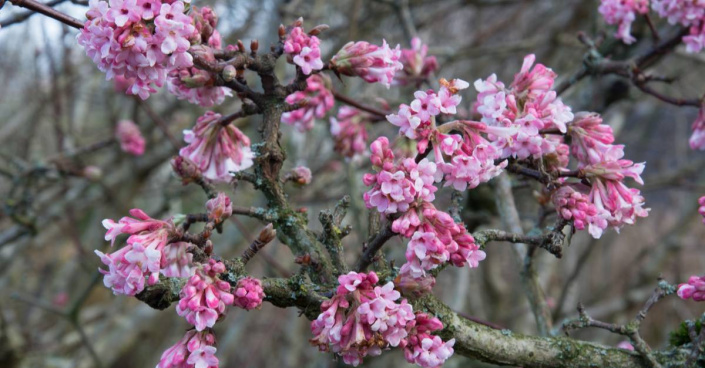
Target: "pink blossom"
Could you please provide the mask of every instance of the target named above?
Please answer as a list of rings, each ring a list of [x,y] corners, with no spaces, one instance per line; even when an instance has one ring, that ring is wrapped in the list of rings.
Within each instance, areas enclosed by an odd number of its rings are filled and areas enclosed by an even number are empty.
[[[437,336],[431,335],[430,332],[441,330],[443,327],[442,323],[436,317],[431,317],[424,313],[417,312],[414,319],[413,326],[410,330],[407,338],[404,342],[404,354],[406,359],[409,363],[413,363],[425,368],[436,368],[441,366],[454,352],[453,348],[455,339],[444,342]]]
[[[183,278],[191,276],[191,266],[193,254],[188,252],[188,249],[195,246],[193,244],[186,242],[176,242],[167,244],[163,249],[161,261],[161,273],[168,277],[176,277]]]
[[[695,121],[692,126],[692,134],[689,140],[690,148],[696,150],[705,150],[705,109],[701,108]]]
[[[322,303],[320,316],[310,324],[314,336],[310,341],[322,351],[331,351],[342,357],[347,364],[358,365],[366,355],[379,355],[382,349],[403,345],[407,336],[407,325],[412,325],[415,317],[411,305],[404,299],[400,301],[400,293],[394,289],[394,285],[391,281],[383,286],[376,285],[379,280],[374,271],[367,274],[351,272],[339,277],[339,286],[336,295]]]
[[[250,150],[250,139],[231,123],[224,127],[219,121],[222,115],[209,111],[199,118],[193,130],[184,130],[184,139],[188,145],[179,151],[179,155],[194,162],[205,178],[220,182],[227,182],[231,177],[231,173],[248,169],[253,163],[254,153]]]
[[[284,51],[288,56],[291,62],[299,66],[305,75],[309,75],[314,70],[321,70],[324,65],[321,59],[321,54],[319,46],[320,42],[317,37],[306,34],[300,25],[303,21],[301,18],[297,23],[299,25],[292,28],[284,44]]]
[[[421,125],[422,121],[420,117],[414,113],[410,106],[402,104],[399,109],[398,114],[391,114],[386,116],[387,120],[392,124],[400,128],[400,133],[411,139],[417,139],[417,133],[416,129]]]
[[[410,105],[411,110],[422,122],[429,120],[433,116],[437,116],[440,112],[441,102],[437,95],[431,90],[427,91],[418,91],[414,93],[415,100],[412,101]]]
[[[214,81],[210,73],[194,67],[187,67],[174,70],[168,75],[167,82],[168,91],[179,99],[186,100],[191,103],[204,107],[210,107],[224,103],[225,97],[232,96],[231,89],[224,87],[217,87],[213,86]]]
[[[307,80],[307,88],[303,91],[299,91],[287,96],[286,101],[289,105],[294,105],[302,102],[305,106],[296,110],[284,113],[282,116],[282,122],[295,127],[302,132],[312,130],[315,118],[323,118],[328,111],[334,106],[334,97],[330,89],[330,81],[327,77],[319,75],[312,75]]]
[[[125,26],[126,23],[131,22],[136,22],[140,20],[142,15],[141,8],[137,6],[136,0],[110,0],[109,3],[110,7],[105,15],[106,20],[114,22],[116,26],[121,27]]]
[[[418,277],[425,275],[425,271],[433,269],[446,262],[450,259],[450,253],[447,246],[437,238],[436,233],[432,232],[426,232],[416,231],[407,245],[406,256],[407,261],[410,265],[411,276]]]
[[[663,0],[651,0],[651,8],[655,11],[662,17],[668,19],[669,23],[674,24],[679,23],[684,26],[689,26],[700,22],[705,16],[705,5],[700,1]],[[647,1],[642,0],[643,3]]]
[[[432,73],[438,69],[438,64],[435,56],[427,56],[428,50],[428,46],[422,43],[421,38],[415,37],[411,40],[411,49],[401,49],[400,61],[404,68],[396,74],[394,83],[401,85],[413,84],[420,85],[423,81],[428,79]]]
[[[159,362],[156,368],[218,368],[219,362],[215,355],[216,351],[215,344],[215,336],[210,332],[205,331],[201,332],[193,330],[189,330],[182,339],[163,353]]]
[[[620,341],[622,342],[618,343],[617,348],[624,349],[632,351],[634,351],[634,347],[630,342],[625,340],[626,341]]]
[[[637,14],[645,14],[648,12],[649,0],[601,0],[601,4],[599,10],[608,24],[619,24],[618,31],[615,36],[627,44],[631,44],[636,40],[631,34],[631,24],[635,21]]]
[[[136,124],[129,120],[122,120],[117,123],[115,135],[120,145],[122,150],[127,153],[137,156],[143,155],[145,148],[145,140]]]
[[[368,137],[366,126],[369,116],[357,109],[347,106],[342,106],[338,111],[337,116],[329,118],[331,126],[330,130],[335,142],[335,151],[348,158],[361,154],[365,151]]]
[[[703,196],[699,198],[698,202],[699,206],[698,211],[700,215],[704,217],[703,221],[705,224],[705,196]]]
[[[612,128],[606,124],[602,124],[602,119],[598,114],[594,113],[581,112],[576,114],[575,119],[569,126],[568,132],[571,137],[571,153],[583,164],[597,163],[603,160],[608,151],[612,150],[614,139]]]
[[[392,50],[384,39],[381,47],[364,41],[350,42],[344,46],[331,60],[332,68],[339,73],[348,76],[357,76],[369,83],[379,82],[388,88],[393,80],[395,73],[403,69],[403,64],[399,61],[401,57],[401,51],[398,45]]]
[[[208,215],[209,220],[219,223],[231,216],[233,211],[231,201],[229,197],[225,193],[219,192],[215,198],[209,199],[206,203],[206,207]]]
[[[534,65],[535,61],[535,55],[529,54],[524,59],[520,72],[516,74],[510,88],[514,90],[517,95],[527,93],[530,98],[549,91],[553,85],[556,75],[553,71],[542,64],[538,64]]]
[[[291,170],[291,177],[294,182],[300,185],[307,185],[311,183],[312,179],[312,175],[311,171],[308,167],[302,166],[298,166]]]
[[[701,51],[705,46],[705,22],[701,21],[701,25],[694,25],[690,27],[689,31],[689,35],[683,37],[683,41],[686,46],[686,51],[690,53],[697,53]]]
[[[227,305],[233,304],[234,300],[234,296],[230,292],[230,284],[223,280],[219,279],[218,275],[226,271],[225,266],[223,263],[210,259],[208,264],[202,265],[198,267],[181,290],[179,303],[176,308],[177,313],[185,318],[190,324],[194,325],[197,331],[202,331],[208,327],[212,327],[219,318],[225,315]]]
[[[404,263],[400,269],[398,276],[394,280],[395,285],[406,295],[410,294],[418,297],[419,296],[431,291],[436,282],[435,278],[430,274],[420,275],[412,270],[412,265],[409,263]]]
[[[677,291],[677,295],[682,299],[686,300],[691,298],[695,301],[705,301],[705,277],[691,276],[687,283],[679,284]]]
[[[107,230],[105,240],[110,240],[113,245],[115,238],[121,234],[130,234],[127,240],[127,246],[111,254],[105,254],[99,251],[95,251],[103,263],[108,266],[108,270],[99,270],[105,275],[104,284],[116,294],[135,295],[144,289],[145,277],[149,278],[149,285],[157,283],[160,272],[167,272],[168,261],[164,257],[163,252],[169,237],[174,231],[174,226],[172,222],[152,219],[141,210],[133,208],[129,213],[135,218],[124,217],[117,222],[109,219],[103,220],[103,225]]]
[[[263,290],[261,280],[247,276],[239,280],[233,294],[235,295],[234,305],[249,311],[250,310],[260,308],[265,295]]]

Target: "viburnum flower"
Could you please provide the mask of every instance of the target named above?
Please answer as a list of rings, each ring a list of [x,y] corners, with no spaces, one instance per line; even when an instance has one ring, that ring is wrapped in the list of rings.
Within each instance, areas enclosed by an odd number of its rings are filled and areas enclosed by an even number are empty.
[[[299,18],[285,40],[284,47],[284,51],[288,56],[291,62],[299,66],[305,75],[309,75],[314,70],[321,70],[324,65],[321,59],[320,44],[320,40],[314,35],[310,35],[305,33],[302,27],[303,19]]]
[[[512,128],[512,135],[501,134],[501,135],[488,134],[488,138],[496,148],[501,150],[501,158],[514,157],[519,159],[538,158],[553,153],[562,142],[560,136],[551,136],[541,131],[557,129],[561,134],[566,132],[566,124],[574,119],[570,108],[562,103],[552,88],[556,75],[553,71],[541,64],[534,65],[535,55],[526,55],[521,70],[516,74],[512,83],[508,88],[493,75],[485,80],[478,79],[474,85],[479,93],[474,108],[482,117],[481,121],[489,126]]]
[[[682,299],[686,300],[691,298],[695,301],[705,301],[705,277],[691,276],[687,283],[679,284],[677,291],[677,295]]]
[[[615,36],[627,44],[631,44],[636,40],[631,34],[631,24],[635,21],[637,14],[647,14],[650,0],[601,0],[599,11],[603,16],[606,22],[612,25],[619,24],[618,30]]]
[[[232,215],[232,204],[230,199],[225,193],[219,192],[216,197],[211,199],[206,202],[206,207],[208,212],[208,216],[209,220],[219,223],[223,221]]]
[[[413,271],[410,263],[404,263],[401,267],[399,273],[394,281],[395,286],[404,294],[407,295],[411,294],[417,297],[431,291],[436,282],[435,278],[430,274],[420,275]]]
[[[365,151],[368,137],[368,134],[365,126],[370,116],[355,108],[347,106],[342,106],[338,111],[337,116],[329,118],[331,126],[330,130],[335,142],[334,148],[336,152],[348,158],[361,154]]]
[[[433,368],[440,367],[454,352],[453,347],[455,343],[455,339],[444,342],[437,336],[432,335],[429,333],[443,329],[443,324],[435,317],[431,317],[424,313],[417,312],[414,318],[413,325],[410,329],[408,335],[403,344],[405,357],[407,361],[425,368]]]
[[[191,103],[204,107],[210,107],[221,104],[227,96],[232,96],[231,90],[225,87],[217,87],[213,86],[214,80],[209,72],[204,71],[194,67],[184,68],[174,70],[168,74],[167,85],[169,92],[181,99],[186,100]]]
[[[88,19],[77,37],[79,43],[101,71],[105,72],[108,80],[118,75],[122,76],[129,84],[125,92],[139,96],[144,100],[166,81],[167,74],[172,70],[192,66],[192,59],[188,52],[190,45],[189,40],[196,31],[189,16],[184,14],[185,7],[182,1],[161,4],[158,13],[155,13],[156,4],[149,3],[139,7],[136,0],[112,0],[108,3],[92,0],[89,4],[89,9],[86,15]],[[140,6],[147,2],[140,1]]]
[[[254,154],[250,148],[250,139],[237,128],[231,124],[224,126],[219,122],[222,115],[209,111],[199,118],[193,130],[184,130],[184,141],[189,144],[179,150],[179,155],[194,162],[205,178],[219,182],[227,182],[231,177],[231,172],[243,171],[253,165]]]
[[[97,250],[95,252],[104,264],[108,266],[108,270],[99,269],[105,275],[104,280],[105,286],[112,289],[115,294],[135,295],[144,289],[145,277],[148,277],[148,282],[150,286],[158,281],[160,271],[165,274],[169,273],[173,262],[183,262],[182,259],[167,258],[163,253],[169,237],[175,230],[171,220],[164,221],[151,218],[140,209],[133,209],[128,213],[135,218],[125,217],[116,222],[110,219],[103,220],[102,224],[107,230],[104,240],[111,241],[111,247],[119,234],[129,234],[126,246],[111,254],[105,254]]]
[[[265,296],[262,286],[261,280],[247,276],[239,280],[233,294],[235,298],[233,304],[238,307],[248,310],[256,309],[260,307]]]
[[[700,214],[700,215],[704,217],[703,221],[705,224],[705,196],[703,196],[699,198],[698,202],[699,206],[698,211]]]
[[[692,126],[692,134],[689,140],[690,148],[696,150],[705,150],[705,108],[701,108],[698,113],[697,119],[695,121]]]
[[[191,266],[193,254],[188,252],[188,249],[195,246],[193,244],[186,242],[176,242],[167,244],[162,253],[161,272],[168,277],[176,277],[183,278],[191,276]]]
[[[581,163],[588,164],[601,162],[604,158],[605,154],[616,147],[622,148],[624,146],[618,145],[612,145],[614,138],[612,128],[608,125],[602,123],[602,119],[597,113],[580,112],[575,115],[575,120],[569,124],[568,132],[571,137],[571,152]]]
[[[156,368],[218,368],[219,362],[216,356],[215,337],[212,332],[206,331],[200,332],[193,330],[188,330],[182,339],[163,353],[159,362]]]
[[[381,47],[364,41],[350,42],[342,47],[331,60],[331,67],[338,73],[349,76],[357,76],[369,83],[374,83],[378,82],[389,88],[397,72],[403,69],[403,64],[399,61],[401,57],[401,52],[399,44],[392,50],[384,39]]]
[[[699,23],[702,21],[705,16],[705,5],[700,1],[661,0],[651,0],[651,8],[655,11],[662,17],[668,19],[669,23],[674,24],[679,23],[684,26],[688,26]]]
[[[322,351],[330,351],[342,356],[345,363],[357,366],[365,356],[381,354],[382,349],[399,346],[406,347],[412,344],[408,339],[410,330],[417,336],[418,332],[414,329],[416,316],[410,304],[404,299],[400,300],[400,293],[394,289],[394,285],[391,281],[383,286],[376,286],[379,280],[374,272],[366,273],[350,273],[338,277],[339,284],[336,294],[330,299],[323,302],[321,306],[321,313],[317,319],[311,323],[311,329],[314,336],[310,341]],[[424,362],[413,360],[420,364]]]
[[[133,121],[127,120],[122,120],[117,123],[115,134],[117,139],[120,144],[122,150],[127,153],[137,156],[143,155],[145,148],[145,140],[138,127]]]
[[[607,228],[609,215],[604,209],[600,214],[597,208],[590,200],[589,196],[590,188],[579,183],[567,184],[560,187],[553,193],[551,198],[558,214],[566,220],[572,221],[577,230],[583,230],[587,227],[590,234],[596,239],[601,237],[603,230]]]
[[[286,102],[291,105],[299,103],[305,103],[304,107],[282,114],[282,122],[295,127],[302,132],[310,130],[313,128],[315,118],[323,118],[328,111],[334,106],[334,97],[330,89],[330,81],[327,76],[314,75],[307,78],[307,88],[303,91],[298,91],[286,97]]]
[[[190,324],[194,325],[197,331],[202,331],[207,328],[212,327],[218,319],[226,313],[226,306],[234,303],[234,295],[230,293],[230,285],[225,281],[219,279],[218,275],[226,271],[224,263],[210,259],[208,264],[205,264],[198,267],[181,290],[179,303],[177,305],[176,310],[179,315],[184,317]]]
[[[425,159],[417,163],[411,158],[406,159],[397,165],[393,164],[393,154],[389,148],[389,143],[386,137],[379,137],[372,146],[373,152],[372,162],[381,161],[379,156],[380,150],[389,155],[377,174],[365,174],[363,178],[365,185],[374,187],[363,195],[367,208],[376,207],[379,212],[389,214],[399,212],[405,212],[416,200],[431,202],[436,198],[434,194],[437,189],[433,184],[436,179],[436,164]]]
[[[422,43],[421,38],[415,37],[411,40],[411,49],[401,49],[401,54],[400,61],[403,65],[403,69],[397,73],[393,83],[403,85],[414,84],[418,86],[430,77],[430,75],[438,69],[438,64],[435,56],[427,56],[428,52],[428,46]]]

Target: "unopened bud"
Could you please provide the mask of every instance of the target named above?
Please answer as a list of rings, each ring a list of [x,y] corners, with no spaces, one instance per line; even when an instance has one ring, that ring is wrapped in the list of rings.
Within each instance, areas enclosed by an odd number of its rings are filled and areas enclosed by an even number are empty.
[[[225,66],[222,72],[222,78],[227,82],[229,82],[233,80],[237,77],[237,71],[233,65],[229,65]]]
[[[301,27],[303,24],[303,17],[299,17],[293,24],[294,27]]]
[[[261,230],[259,235],[258,237],[258,241],[264,244],[266,244],[272,241],[276,236],[276,230],[274,229],[272,224],[270,223]]]
[[[186,184],[200,177],[201,175],[200,171],[194,163],[188,159],[181,156],[176,156],[171,160],[171,164],[174,171],[182,180],[183,183]]]
[[[244,44],[241,40],[237,40],[237,45],[238,51],[243,52],[245,52],[245,48]]]
[[[252,40],[250,45],[250,49],[253,54],[256,54],[259,48],[259,44],[258,40],[254,39],[255,40]]]
[[[283,38],[286,34],[286,29],[284,25],[283,24],[279,26],[278,30],[278,34],[280,38]]]
[[[321,24],[311,29],[308,33],[311,36],[316,36],[323,32],[324,31],[330,28],[329,26],[325,24]]]

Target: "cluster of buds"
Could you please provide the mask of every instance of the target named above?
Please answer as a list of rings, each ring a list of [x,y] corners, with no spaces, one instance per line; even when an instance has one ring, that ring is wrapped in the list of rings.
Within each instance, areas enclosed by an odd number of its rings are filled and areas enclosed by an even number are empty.
[[[200,332],[193,330],[189,330],[182,339],[163,353],[159,362],[156,368],[218,368],[219,362],[216,356],[215,337],[212,332],[206,331]]]
[[[599,11],[603,16],[606,22],[611,25],[618,24],[618,30],[614,37],[622,40],[625,44],[630,44],[637,40],[631,34],[631,28],[632,24],[636,19],[637,15],[642,15],[648,13],[649,0],[602,0],[599,7]]]
[[[335,143],[334,148],[336,152],[348,158],[352,158],[363,153],[366,149],[368,134],[365,125],[370,119],[369,115],[355,108],[347,106],[342,106],[338,111],[337,116],[329,118],[331,126],[330,130]]]
[[[691,299],[691,298],[695,301],[705,301],[705,276],[701,277],[697,276],[691,276],[687,283],[680,284],[677,290],[677,294],[680,298],[684,299]]]
[[[224,193],[221,192],[216,195],[216,197],[211,199],[206,202],[206,207],[208,215],[208,219],[216,224],[220,223],[232,215],[233,210],[230,198]]]
[[[395,77],[394,84],[403,85],[414,85],[419,86],[431,76],[438,68],[438,64],[435,56],[428,56],[428,46],[422,43],[421,38],[415,37],[411,40],[411,49],[401,49],[401,54],[400,61],[404,67]]]
[[[403,65],[400,61],[401,55],[401,51],[398,44],[395,49],[391,49],[384,39],[381,47],[364,41],[350,42],[344,46],[330,61],[331,69],[340,74],[350,76],[357,76],[369,83],[380,83],[389,88],[394,78],[395,74],[403,69]]]
[[[328,27],[324,25],[319,25],[307,33],[303,30],[303,19],[299,18],[293,25],[284,42],[284,51],[287,55],[290,61],[300,67],[302,72],[306,75],[310,74],[315,70],[319,70],[323,69],[324,64],[321,58],[320,41],[316,35]]]
[[[303,104],[304,106],[298,109],[282,114],[282,122],[295,127],[300,131],[303,132],[313,129],[315,118],[323,118],[326,114],[334,106],[334,97],[330,89],[331,82],[328,77],[321,75],[314,75],[307,78],[307,88],[303,91],[298,91],[288,96],[285,101],[290,105]]]
[[[259,309],[265,296],[261,281],[255,278],[247,276],[239,280],[234,292],[235,299],[234,300],[234,305],[243,309],[248,310]]]

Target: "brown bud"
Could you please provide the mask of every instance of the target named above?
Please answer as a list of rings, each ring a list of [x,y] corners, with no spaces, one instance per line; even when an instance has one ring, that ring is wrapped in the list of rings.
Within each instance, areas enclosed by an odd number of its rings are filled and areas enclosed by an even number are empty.
[[[303,24],[303,17],[298,18],[293,24],[293,27],[301,27]]]
[[[227,82],[229,82],[233,80],[237,77],[237,71],[233,65],[229,65],[225,66],[222,72],[222,78]]]
[[[171,160],[171,164],[174,171],[182,180],[184,184],[186,184],[200,177],[201,175],[200,171],[194,163],[188,159],[180,156],[176,156]]]
[[[323,32],[324,31],[330,28],[329,26],[325,24],[322,24],[315,27],[308,32],[308,34],[312,36],[316,36]]]
[[[238,51],[243,52],[245,52],[245,48],[244,44],[241,40],[237,40],[237,45]]]
[[[259,48],[259,44],[258,40],[254,39],[255,40],[252,40],[250,45],[250,49],[252,53],[252,54],[256,54]]]
[[[258,241],[264,244],[266,244],[272,241],[276,236],[276,230],[274,229],[272,224],[270,223],[261,230],[259,235],[258,237]]]
[[[213,250],[213,243],[209,240],[207,240],[204,247],[204,252],[209,255],[212,254]]]
[[[285,37],[286,33],[286,29],[284,25],[283,24],[279,26],[278,30],[278,34],[280,38],[281,38]]]

